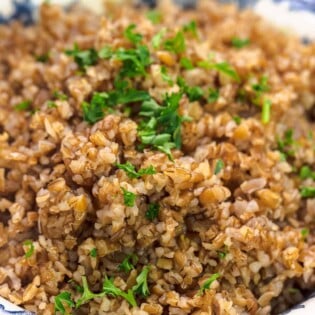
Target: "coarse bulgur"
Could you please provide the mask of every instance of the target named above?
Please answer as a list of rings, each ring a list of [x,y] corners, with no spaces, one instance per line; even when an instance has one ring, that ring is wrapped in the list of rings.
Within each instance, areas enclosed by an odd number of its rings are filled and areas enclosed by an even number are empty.
[[[315,44],[303,45],[296,37],[274,28],[250,11],[239,12],[234,6],[217,4],[211,1],[200,1],[196,9],[184,11],[162,0],[155,11],[148,14],[140,7],[107,5],[105,17],[100,18],[79,8],[64,13],[58,6],[43,4],[38,24],[26,28],[16,22],[0,29],[0,295],[14,303],[38,314],[49,315],[54,313],[159,315],[252,314],[262,315],[281,312],[304,298],[315,286],[315,139]]]

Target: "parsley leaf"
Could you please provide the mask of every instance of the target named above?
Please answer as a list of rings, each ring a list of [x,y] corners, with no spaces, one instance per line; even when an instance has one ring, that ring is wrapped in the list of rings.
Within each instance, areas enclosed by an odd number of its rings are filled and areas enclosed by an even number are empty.
[[[104,46],[98,53],[98,57],[104,59],[108,59],[112,57],[113,56],[113,52],[112,48],[108,46]]]
[[[87,66],[91,66],[96,64],[98,60],[98,54],[94,48],[91,48],[87,50],[80,50],[77,44],[75,42],[73,49],[66,50],[65,52],[68,56],[72,56],[78,65],[81,70],[85,70]]]
[[[190,22],[184,25],[183,27],[183,31],[186,32],[190,32],[193,36],[197,38],[198,37],[197,30],[197,26],[196,21],[190,21]]]
[[[270,88],[269,89],[268,81],[268,77],[266,76],[262,76],[259,81],[258,83],[252,85],[252,89],[257,93],[259,93],[268,92]]]
[[[180,64],[184,69],[189,70],[193,69],[194,67],[191,60],[185,57],[182,57],[180,60]]]
[[[161,74],[163,81],[164,81],[170,85],[171,86],[172,86],[174,82],[173,81],[170,76],[169,76],[167,72],[167,68],[165,66],[161,66]]]
[[[262,106],[262,115],[261,119],[263,124],[265,124],[269,123],[270,119],[271,106],[272,104],[270,100],[266,99],[265,99]]]
[[[284,154],[284,157],[289,156],[294,156],[294,151],[292,148],[292,146],[296,143],[293,138],[293,129],[287,129],[282,140],[281,139],[277,139],[278,149],[280,152]]]
[[[315,179],[315,172],[311,170],[312,169],[308,166],[303,166],[300,170],[300,171],[299,175],[302,180],[309,178],[313,179],[314,181]]]
[[[43,53],[45,54],[35,56],[36,61],[44,63],[48,62],[50,57],[50,52],[46,52],[48,53]]]
[[[242,48],[250,44],[250,40],[247,38],[242,39],[237,37],[233,37],[235,38],[232,38],[231,43],[235,48]]]
[[[23,101],[20,103],[14,106],[14,109],[18,111],[22,111],[27,110],[30,108],[31,104],[32,103],[28,100],[24,100],[26,101]]]
[[[129,207],[133,207],[135,203],[136,196],[137,195],[129,191],[122,187],[121,188],[123,192],[124,204],[125,205]]]
[[[230,77],[235,81],[239,83],[240,83],[240,78],[238,74],[234,68],[227,62],[214,63],[210,61],[200,61],[199,63],[198,61],[198,66],[209,70],[213,69],[218,71]]]
[[[71,293],[66,291],[64,291],[54,297],[54,307],[55,313],[58,312],[59,312],[63,315],[67,315],[70,314],[66,311],[65,304],[69,306],[72,309],[75,305],[71,297]]]
[[[214,173],[215,175],[219,174],[224,167],[224,162],[220,159],[218,159],[216,163]]]
[[[35,248],[32,240],[27,240],[23,242],[23,246],[26,248],[25,253],[25,258],[29,258],[33,255]]]
[[[106,277],[103,283],[103,289],[102,291],[107,295],[113,296],[114,297],[118,297],[118,296],[122,297],[127,300],[130,305],[135,307],[137,305],[133,292],[134,291],[130,289],[127,293],[124,292],[120,289],[115,286],[113,282],[113,279],[110,279]]]
[[[146,13],[146,17],[154,24],[156,24],[160,23],[162,18],[162,14],[159,11],[155,10],[151,10]]]
[[[236,115],[237,116],[233,116],[233,118],[232,118],[238,126],[239,124],[240,126],[241,121],[241,117]]]
[[[203,97],[204,92],[203,91],[199,86],[196,86],[192,87],[187,85],[183,78],[179,77],[177,81],[177,83],[180,87],[183,94],[184,92],[188,97],[191,102],[196,101]]]
[[[310,232],[308,228],[302,228],[301,231],[301,235],[303,239],[305,239],[309,236]]]
[[[105,292],[98,293],[94,293],[90,291],[87,281],[86,277],[84,276],[82,276],[82,282],[83,292],[81,297],[77,300],[76,304],[76,308],[78,308],[83,304],[84,304],[90,300],[94,299],[95,298],[103,297],[105,293]]]
[[[138,178],[144,175],[151,175],[156,173],[156,172],[155,168],[151,165],[149,167],[141,169],[137,172],[135,169],[135,166],[130,163],[131,162],[127,162],[124,164],[116,164],[116,166],[120,169],[124,170],[129,178],[133,179],[134,178]]]
[[[169,51],[173,52],[177,54],[182,53],[186,50],[186,45],[184,35],[182,31],[178,31],[174,37],[169,39],[164,42],[164,48]]]
[[[127,49],[121,48],[116,51],[112,56],[116,59],[122,61],[123,65],[120,71],[120,77],[126,77],[133,78],[137,76],[146,76],[146,67],[151,63],[149,51],[147,47],[142,45],[138,45],[135,49]]]
[[[118,269],[120,271],[125,271],[123,272],[128,273],[132,270],[135,269],[134,265],[138,262],[138,258],[136,254],[130,254],[125,257],[125,259],[121,262],[123,263],[119,264]]]
[[[161,29],[158,33],[154,35],[151,42],[153,47],[156,49],[160,47],[162,40],[166,33],[166,29],[164,28],[162,29]]]
[[[303,198],[315,198],[315,187],[303,187],[300,189],[300,193]]]
[[[211,275],[202,285],[199,290],[198,295],[200,296],[204,294],[205,290],[209,289],[212,283],[220,277],[220,274],[218,273],[214,273],[216,274]]]
[[[148,220],[153,221],[158,216],[160,207],[158,203],[150,203],[148,206],[148,208],[146,212],[145,211],[145,216]]]
[[[130,24],[124,31],[124,37],[126,38],[132,43],[136,45],[142,41],[143,36],[141,34],[133,32],[135,31],[136,25],[134,24]]]
[[[55,99],[63,100],[67,100],[68,98],[69,97],[65,94],[61,92],[55,90],[53,93],[53,97],[57,98]]]
[[[97,256],[97,250],[98,249],[95,248],[91,249],[90,254],[91,257],[96,258]]]
[[[208,101],[209,103],[213,103],[217,101],[220,95],[219,96],[219,91],[218,89],[214,89],[210,88],[209,90]]]
[[[145,266],[142,270],[140,274],[137,276],[136,280],[136,284],[132,287],[132,291],[136,294],[139,294],[144,297],[148,296],[150,293],[147,282],[147,278],[150,268],[149,266]]]

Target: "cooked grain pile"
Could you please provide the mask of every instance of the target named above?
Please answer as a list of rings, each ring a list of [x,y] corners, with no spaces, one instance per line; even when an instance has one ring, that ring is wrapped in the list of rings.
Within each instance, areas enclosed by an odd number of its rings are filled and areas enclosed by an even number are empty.
[[[156,11],[146,13],[139,8],[113,7],[103,19],[76,8],[69,14],[50,4],[42,5],[39,24],[26,28],[16,23],[0,29],[0,296],[39,314],[149,314],[264,314],[277,313],[298,302],[315,287],[315,181],[314,156],[315,45],[302,45],[298,39],[273,28],[251,12],[238,12],[234,6],[222,6],[204,0],[196,10],[184,12],[164,1]]]

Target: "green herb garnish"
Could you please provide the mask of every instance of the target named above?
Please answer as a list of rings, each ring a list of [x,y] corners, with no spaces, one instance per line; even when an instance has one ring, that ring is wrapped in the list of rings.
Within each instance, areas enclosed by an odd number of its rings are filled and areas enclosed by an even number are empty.
[[[75,42],[73,49],[66,50],[65,52],[68,56],[72,56],[78,65],[81,70],[85,70],[87,66],[91,66],[96,64],[98,60],[98,55],[97,51],[93,48],[92,48],[85,50],[80,50],[77,44]]]
[[[177,54],[183,53],[186,49],[186,47],[184,35],[182,31],[180,31],[176,33],[175,37],[169,39],[164,42],[164,48],[169,51],[173,52]]]
[[[289,129],[285,131],[285,133],[283,139],[277,139],[278,149],[282,154],[283,152],[284,157],[289,156],[294,156],[294,151],[292,148],[293,145],[296,144],[296,143],[293,138],[293,129]]]
[[[200,296],[204,294],[205,290],[208,290],[213,282],[219,278],[220,276],[220,274],[218,273],[216,273],[212,275],[203,283],[198,292],[199,297]]]
[[[125,257],[125,259],[121,262],[123,263],[119,264],[118,269],[120,271],[125,271],[123,272],[128,273],[132,270],[135,269],[134,265],[138,262],[138,258],[136,254],[130,254]]]
[[[136,294],[139,294],[143,297],[145,297],[149,295],[150,293],[148,286],[147,279],[150,268],[149,266],[145,266],[142,270],[140,274],[137,276],[136,280],[136,284],[132,287],[132,291]]]
[[[194,67],[190,59],[186,58],[187,57],[182,57],[180,60],[180,64],[184,69],[189,70],[193,69]]]
[[[129,178],[133,179],[134,178],[138,178],[144,175],[151,175],[156,174],[156,172],[155,168],[151,165],[149,167],[141,169],[137,172],[135,169],[135,166],[130,163],[131,162],[127,162],[124,164],[116,164],[116,166],[120,169],[124,170]]]
[[[91,257],[96,258],[97,256],[97,250],[98,249],[95,248],[91,249],[90,254]]]
[[[145,216],[148,220],[153,221],[158,216],[160,207],[158,203],[150,203],[148,206],[148,208],[145,214]]]
[[[125,205],[129,207],[133,207],[135,203],[136,196],[137,195],[129,191],[122,187],[121,188],[123,192],[124,204]]]
[[[252,85],[252,89],[257,93],[259,93],[268,92],[270,88],[268,84],[268,77],[266,76],[262,76],[259,81],[258,83]]]
[[[63,100],[67,100],[68,98],[68,96],[67,95],[63,93],[58,91],[54,91],[53,93],[53,97],[57,98],[55,99]]]
[[[27,247],[26,248],[25,254],[25,258],[30,258],[33,254],[35,249],[34,244],[32,240],[26,240],[23,242],[23,246]]]
[[[224,162],[220,159],[218,159],[216,163],[214,173],[215,175],[219,174],[224,167]]]
[[[50,57],[50,52],[48,52],[41,55],[38,55],[35,57],[36,61],[44,63],[48,62]]]
[[[177,80],[177,83],[181,89],[181,92],[186,94],[191,102],[196,101],[202,98],[204,94],[204,92],[201,87],[197,86],[193,86],[193,87],[187,85],[183,78],[179,77]]]
[[[232,38],[231,43],[235,48],[242,48],[250,44],[250,40],[247,38],[242,39],[237,37],[233,37],[235,38]]]
[[[310,232],[308,228],[302,228],[301,233],[302,238],[305,239],[309,236]]]
[[[142,41],[143,36],[141,34],[133,32],[135,31],[136,25],[134,24],[130,24],[124,31],[124,37],[130,41],[132,43],[136,45]]]
[[[208,97],[208,101],[209,103],[213,103],[217,101],[219,99],[220,93],[219,95],[219,90],[210,88],[209,91]]]
[[[303,187],[300,189],[300,193],[303,198],[314,198],[315,196],[315,187]]]
[[[166,29],[165,28],[161,29],[156,35],[154,35],[151,42],[153,47],[156,49],[160,47],[162,40],[166,33]]]
[[[183,31],[186,32],[190,32],[193,36],[197,38],[198,36],[197,30],[197,26],[196,21],[190,21],[190,22],[184,25],[183,27]]]
[[[161,74],[163,81],[164,81],[170,85],[171,87],[174,83],[173,81],[167,72],[167,68],[165,66],[161,66]]]
[[[146,13],[146,17],[154,24],[156,24],[160,23],[162,19],[162,15],[159,11],[155,10],[151,10]]]
[[[272,104],[270,100],[266,99],[265,99],[262,106],[262,114],[261,119],[263,124],[265,124],[269,123],[270,119],[271,107]]]
[[[313,171],[312,170],[309,166],[303,166],[300,170],[300,171],[299,175],[302,180],[309,178],[313,179],[314,181],[315,179],[315,172]]]
[[[76,304],[76,308],[78,308],[82,305],[91,300],[95,298],[99,298],[104,296],[105,294],[105,292],[98,293],[94,293],[90,291],[87,280],[85,276],[82,276],[82,282],[83,292],[81,297],[77,300]]]
[[[54,297],[54,307],[55,313],[58,312],[59,312],[63,315],[68,315],[71,313],[68,313],[65,307],[65,305],[67,305],[72,309],[75,305],[72,299],[71,294],[70,292],[64,291]]]
[[[31,104],[31,102],[27,100],[23,101],[20,103],[14,106],[14,109],[18,111],[22,111],[27,110],[30,108]]]
[[[236,115],[237,116],[233,116],[233,118],[232,118],[238,126],[239,124],[240,126],[241,121],[241,117]]]
[[[125,299],[130,305],[134,307],[138,305],[137,304],[134,295],[133,290],[129,289],[127,293],[124,292],[120,289],[115,286],[112,279],[105,277],[105,279],[103,283],[103,289],[102,291],[107,295],[114,296],[112,297],[117,297],[119,296]]]

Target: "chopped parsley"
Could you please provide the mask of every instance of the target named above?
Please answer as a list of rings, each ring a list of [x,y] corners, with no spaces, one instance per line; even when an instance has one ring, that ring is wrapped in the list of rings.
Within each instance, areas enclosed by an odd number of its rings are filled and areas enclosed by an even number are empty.
[[[134,295],[133,290],[129,289],[127,293],[124,292],[120,289],[115,286],[112,279],[105,277],[105,279],[103,283],[103,286],[102,291],[107,295],[114,296],[112,297],[117,297],[119,296],[125,299],[130,305],[134,307],[138,305],[137,304]]]
[[[302,180],[310,178],[314,180],[315,180],[315,172],[313,171],[312,170],[309,166],[303,166],[300,170],[299,175]]]
[[[196,101],[202,98],[204,94],[204,93],[201,87],[197,86],[193,86],[193,87],[187,85],[183,78],[179,77],[177,80],[177,83],[181,89],[182,93],[185,93],[188,97],[190,102]]]
[[[121,188],[123,192],[124,204],[124,205],[129,207],[133,207],[135,203],[136,196],[137,195],[129,191],[122,187]]]
[[[198,36],[197,30],[197,26],[196,21],[190,21],[190,22],[184,25],[183,27],[183,31],[186,32],[190,32],[193,36],[197,38]]]
[[[112,48],[108,46],[104,46],[98,53],[98,57],[104,59],[110,59],[113,55],[114,54]]]
[[[58,91],[54,91],[53,93],[53,97],[60,100],[67,100],[68,98],[68,96],[67,95],[63,93]]]
[[[181,147],[181,123],[187,118],[179,116],[178,112],[179,102],[182,96],[182,92],[174,93],[165,96],[162,106],[156,103],[153,99],[143,102],[139,115],[146,118],[139,124],[138,132],[142,145],[146,146],[150,145],[164,153],[172,160],[171,149]]]
[[[259,81],[258,83],[252,85],[252,89],[257,93],[259,93],[268,92],[270,88],[268,84],[268,77],[266,76],[262,76]]]
[[[46,52],[48,53],[43,53],[45,54],[35,56],[36,61],[44,63],[48,62],[50,57],[50,52]]]
[[[90,254],[91,257],[96,258],[97,256],[97,250],[98,249],[95,248],[91,249]]]
[[[68,56],[72,56],[77,64],[81,70],[85,70],[87,66],[91,66],[96,64],[98,60],[98,55],[97,51],[93,48],[92,48],[85,50],[80,50],[77,44],[75,42],[73,49],[66,50],[65,52]]]
[[[315,187],[303,187],[300,189],[300,193],[303,198],[315,198]]]
[[[218,159],[216,163],[214,173],[215,175],[219,174],[224,167],[224,162],[220,159]]]
[[[238,126],[239,124],[240,126],[241,121],[241,117],[236,115],[237,116],[233,116],[233,118],[232,118]]]
[[[216,273],[212,275],[203,283],[198,292],[198,296],[199,294],[200,296],[204,294],[205,290],[208,290],[213,282],[219,278],[220,276],[220,274],[218,273]]]
[[[225,259],[225,258],[227,254],[227,252],[223,251],[218,251],[218,256],[221,260]]]
[[[150,95],[145,91],[138,90],[132,89],[119,89],[108,92],[96,92],[94,93],[90,102],[83,102],[82,106],[83,114],[83,119],[89,123],[93,124],[100,120],[104,118],[106,111],[110,111],[114,106],[121,104],[126,104],[146,100],[150,98]]]
[[[83,291],[82,295],[76,302],[76,308],[78,308],[82,305],[91,300],[95,298],[99,298],[104,296],[105,294],[105,292],[98,293],[94,293],[91,291],[90,291],[87,280],[85,276],[82,276],[82,285]]]
[[[149,266],[144,266],[140,274],[137,276],[136,280],[136,284],[132,287],[132,291],[136,294],[138,294],[142,296],[143,297],[147,297],[150,293],[148,286],[147,279],[150,268]]]
[[[286,159],[286,156],[294,156],[294,151],[292,148],[292,146],[296,144],[293,137],[293,129],[289,128],[291,129],[286,130],[284,135],[283,139],[277,139],[278,149],[283,155]]]
[[[262,108],[262,112],[261,119],[263,124],[265,124],[269,123],[270,119],[271,107],[272,104],[270,100],[266,99],[263,102]]]
[[[64,291],[54,297],[54,307],[55,313],[59,312],[63,315],[65,315],[69,314],[65,307],[66,304],[71,310],[75,305],[71,297],[71,293],[66,291]]]
[[[219,95],[219,91],[218,89],[214,89],[210,88],[209,91],[208,98],[208,102],[210,103],[214,103],[219,99],[220,93]]]
[[[177,54],[183,53],[186,49],[186,45],[185,41],[184,34],[182,31],[178,31],[174,37],[169,39],[164,42],[164,48],[169,51],[173,52]]]
[[[198,64],[199,67],[204,68],[210,70],[212,69],[222,73],[230,77],[235,81],[239,83],[240,83],[240,78],[238,74],[234,68],[227,62],[226,61],[218,63],[214,63],[210,61],[202,61],[198,62]]]
[[[148,206],[148,208],[146,212],[145,211],[145,216],[148,220],[153,221],[158,216],[160,207],[158,203],[150,203]]]
[[[180,60],[180,64],[184,69],[189,70],[193,69],[194,67],[191,60],[185,57],[182,57]]]
[[[135,169],[135,166],[130,163],[131,162],[127,162],[124,164],[116,164],[116,166],[120,169],[124,170],[129,178],[133,179],[134,178],[138,178],[144,175],[151,175],[156,174],[156,172],[155,168],[151,165],[149,167],[141,169],[137,172]]]
[[[123,263],[119,264],[118,269],[120,271],[125,271],[123,272],[128,273],[132,270],[135,269],[134,265],[138,262],[138,258],[136,254],[130,254],[125,257],[125,259],[121,262]]]
[[[146,13],[146,17],[154,24],[156,24],[160,23],[162,19],[162,15],[159,11],[155,10],[151,10]]]
[[[250,44],[250,40],[247,38],[242,39],[242,38],[235,37],[233,38],[232,38],[231,42],[232,46],[234,46],[236,48],[242,48],[249,45]]]
[[[27,100],[26,100],[24,101],[23,101],[16,105],[14,107],[15,110],[20,111],[28,110],[29,109],[31,105],[31,101]]]
[[[154,35],[151,42],[153,47],[156,49],[160,47],[162,40],[166,33],[166,29],[164,28],[163,28],[155,35]]]
[[[29,258],[33,255],[35,248],[32,240],[27,240],[23,242],[23,246],[25,247],[25,258]]]
[[[167,72],[167,68],[165,66],[161,66],[161,74],[163,81],[164,81],[170,85],[171,87],[174,83],[173,81]]]
[[[133,32],[135,31],[136,25],[134,24],[130,24],[124,31],[124,37],[130,41],[132,43],[136,45],[140,43],[142,40],[143,36],[141,34]]]
[[[310,232],[308,228],[303,228],[301,231],[301,235],[303,239],[306,239],[309,235]]]

